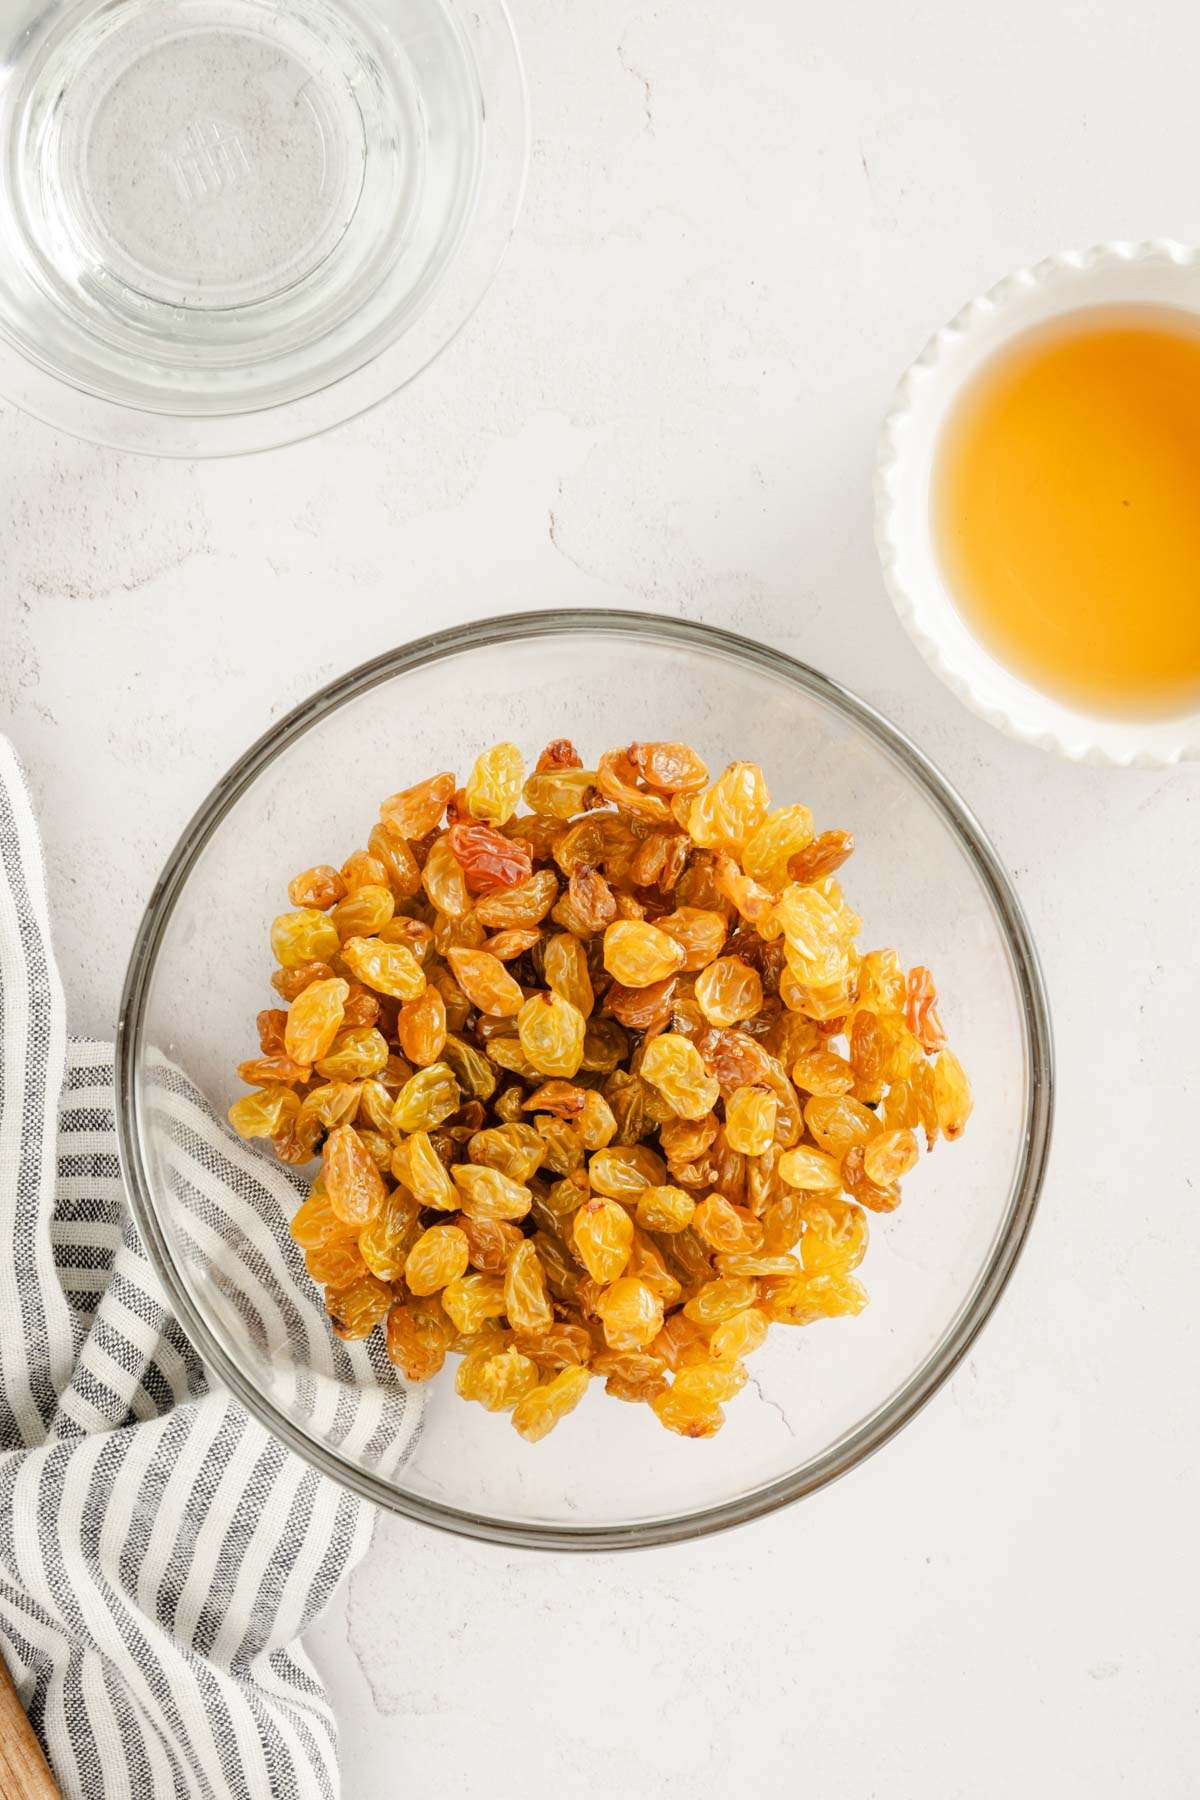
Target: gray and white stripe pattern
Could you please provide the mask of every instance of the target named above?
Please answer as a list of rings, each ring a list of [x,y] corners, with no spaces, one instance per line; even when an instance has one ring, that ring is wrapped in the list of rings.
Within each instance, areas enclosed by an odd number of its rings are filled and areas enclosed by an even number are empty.
[[[200,1361],[171,1315],[126,1209],[114,1135],[112,1046],[66,1039],[62,990],[51,950],[40,846],[25,785],[10,746],[0,740],[0,1278],[0,1647],[65,1793],[94,1799],[299,1800],[338,1793],[335,1725],[323,1689],[298,1642],[369,1541],[370,1512],[285,1450],[225,1394],[211,1389]],[[416,1425],[401,1387],[379,1388],[365,1351],[332,1340],[279,1217],[296,1202],[287,1173],[264,1163],[219,1126],[185,1078],[164,1065],[159,1093],[171,1113],[180,1189],[195,1197],[187,1218],[200,1255],[226,1250],[239,1314],[262,1349],[302,1336],[319,1371],[295,1402],[331,1442],[346,1383],[361,1384],[342,1436],[394,1458]]]

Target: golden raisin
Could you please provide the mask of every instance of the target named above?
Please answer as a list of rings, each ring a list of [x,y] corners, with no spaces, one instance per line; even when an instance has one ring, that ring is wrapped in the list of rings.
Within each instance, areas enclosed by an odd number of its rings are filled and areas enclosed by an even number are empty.
[[[873,1183],[884,1185],[898,1181],[916,1165],[919,1154],[916,1138],[910,1130],[903,1129],[879,1133],[864,1146],[863,1159],[864,1173]]]
[[[695,986],[695,999],[708,1022],[719,1028],[727,1028],[757,1015],[763,1004],[763,990],[758,971],[737,956],[718,958],[698,974]]]
[[[792,1188],[816,1191],[837,1191],[841,1186],[840,1163],[837,1157],[803,1144],[787,1151],[780,1158],[778,1167],[781,1179]]]
[[[729,1201],[720,1193],[712,1193],[696,1206],[692,1225],[697,1234],[715,1251],[732,1252],[757,1248],[762,1243],[763,1229],[761,1225],[747,1209],[739,1207]]]
[[[523,1438],[530,1442],[539,1441],[576,1407],[586,1392],[590,1377],[587,1367],[574,1365],[564,1367],[547,1382],[532,1389],[516,1403],[512,1415],[513,1426]]]
[[[619,1202],[605,1197],[597,1197],[587,1201],[575,1214],[572,1226],[572,1241],[577,1255],[591,1277],[603,1285],[616,1281],[626,1267],[633,1241],[633,1222]]]
[[[468,1152],[471,1163],[493,1168],[515,1181],[524,1183],[538,1170],[544,1153],[544,1140],[532,1126],[518,1121],[476,1132],[469,1141]]]
[[[861,959],[858,971],[857,988],[857,1003],[880,1014],[889,1015],[903,1014],[905,1007],[906,979],[897,953],[891,949],[868,951]]]
[[[711,910],[681,905],[674,911],[655,920],[656,929],[665,933],[676,941],[684,953],[683,971],[696,972],[711,964],[721,951],[727,935],[727,924],[723,914]]]
[[[462,1210],[470,1217],[494,1220],[514,1220],[522,1218],[529,1212],[532,1196],[528,1187],[493,1168],[471,1164],[457,1164],[451,1171],[452,1179],[460,1194]]]
[[[664,1252],[648,1234],[635,1226],[630,1257],[624,1272],[626,1276],[635,1276],[645,1284],[666,1307],[675,1305],[682,1297],[682,1284],[672,1272]]]
[[[792,1066],[792,1079],[797,1089],[814,1095],[835,1096],[848,1093],[855,1084],[855,1071],[846,1059],[827,1049],[814,1048],[802,1052]]]
[[[603,1350],[595,1357],[590,1366],[595,1373],[606,1375],[605,1392],[610,1396],[631,1403],[648,1402],[668,1387],[667,1367],[662,1359],[646,1352],[626,1352]]]
[[[655,822],[667,822],[671,816],[668,805],[661,795],[647,790],[640,785],[639,769],[633,762],[627,752],[614,750],[605,753],[599,760],[596,780],[600,793],[626,811]]]
[[[854,849],[853,834],[843,830],[828,830],[821,833],[788,860],[788,873],[792,881],[804,884],[814,883],[831,875],[847,861]]]
[[[464,1274],[468,1266],[468,1242],[462,1231],[451,1223],[431,1226],[419,1237],[408,1254],[404,1270],[404,1278],[407,1286],[414,1295],[426,1296],[446,1287],[449,1282]]]
[[[808,808],[799,804],[791,804],[770,812],[745,843],[741,859],[744,872],[753,879],[768,884],[786,874],[788,859],[799,853],[811,842],[813,835],[812,815]]]
[[[866,1101],[878,1099],[882,1092],[885,1076],[891,1068],[899,1073],[898,1063],[902,1054],[900,1045],[893,1037],[894,1024],[882,1020],[873,1010],[863,1008],[855,1013],[848,1036],[848,1059],[854,1076],[856,1096]],[[916,1049],[915,1040],[910,1040]]]
[[[450,919],[463,919],[470,912],[470,895],[462,867],[452,852],[448,836],[439,836],[431,847],[422,871],[422,885],[429,901],[437,911]]]
[[[693,841],[703,847],[731,850],[738,849],[763,821],[769,811],[770,797],[761,769],[755,763],[733,762],[712,786],[692,799],[686,810],[685,825]]]
[[[393,827],[400,837],[410,842],[423,836],[438,825],[455,790],[455,780],[453,774],[443,773],[393,795],[382,803],[380,814],[384,823]]]
[[[735,1362],[761,1346],[767,1334],[768,1322],[764,1313],[753,1307],[735,1315],[716,1327],[709,1341],[709,1350],[713,1360],[719,1362]]]
[[[809,1324],[821,1319],[857,1314],[868,1303],[865,1291],[852,1275],[839,1273],[806,1273],[790,1278],[771,1286],[761,1301],[761,1307],[771,1321],[795,1325]]]
[[[352,1225],[348,1225],[333,1212],[322,1180],[318,1178],[314,1183],[308,1196],[294,1214],[289,1227],[291,1236],[304,1249],[328,1240],[352,1235],[356,1228]]]
[[[352,1126],[343,1124],[333,1128],[326,1139],[322,1154],[322,1175],[330,1206],[335,1214],[349,1225],[366,1226],[383,1205],[385,1190],[379,1171],[365,1149],[358,1134]]]
[[[307,1247],[304,1252],[306,1270],[315,1282],[335,1288],[344,1288],[367,1272],[367,1265],[354,1235],[339,1239],[327,1239],[318,1244]]]
[[[390,887],[381,883],[363,885],[353,890],[334,908],[330,918],[343,945],[356,938],[367,939],[389,923],[395,911],[395,901]],[[366,981],[366,977],[360,973],[359,979]]]
[[[284,1038],[286,1054],[295,1062],[311,1065],[330,1048],[341,1026],[350,986],[338,977],[313,982],[298,995],[289,1008]]]
[[[695,1210],[695,1202],[691,1196],[676,1186],[644,1186],[637,1195],[636,1210],[638,1223],[648,1231],[672,1234],[686,1229],[691,1224]]]
[[[327,1080],[363,1081],[379,1074],[386,1066],[389,1054],[386,1040],[380,1032],[372,1027],[354,1027],[338,1033],[327,1053],[317,1059],[315,1066],[318,1073]]]
[[[265,1056],[283,1055],[285,1048],[285,1036],[287,1013],[284,1009],[270,1008],[258,1012],[256,1023],[261,1053]]]
[[[426,1131],[417,1130],[393,1154],[392,1171],[396,1179],[410,1192],[421,1205],[447,1211],[455,1210],[459,1205],[456,1190]]]
[[[681,1117],[693,1120],[703,1118],[712,1108],[719,1096],[719,1086],[715,1077],[709,1074],[696,1047],[686,1038],[674,1033],[662,1033],[645,1047],[640,1072],[643,1078],[661,1092],[674,1113]]]
[[[699,1439],[714,1436],[724,1423],[724,1413],[719,1404],[703,1405],[685,1391],[676,1396],[673,1386],[655,1395],[649,1402],[661,1424],[682,1436]]]
[[[833,1097],[814,1096],[804,1105],[804,1117],[809,1131],[820,1148],[835,1157],[842,1157],[852,1145],[865,1143],[878,1129],[878,1121],[871,1110],[848,1095]]]
[[[512,1347],[495,1354],[472,1354],[463,1359],[456,1376],[456,1391],[465,1399],[476,1401],[492,1412],[510,1411],[538,1386],[538,1374],[535,1363]]]
[[[664,1160],[647,1146],[639,1143],[606,1148],[592,1156],[589,1166],[589,1177],[592,1187],[599,1193],[615,1198],[635,1201],[644,1187],[663,1184],[667,1172]]]
[[[582,1061],[587,1021],[579,1009],[557,994],[548,991],[536,993],[522,1004],[517,1014],[518,1035],[521,1048],[533,1069],[543,1075],[571,1078],[578,1072]]]
[[[359,1234],[357,1239],[358,1249],[366,1267],[382,1281],[397,1282],[403,1275],[407,1255],[420,1232],[415,1206],[401,1190],[386,1198],[380,1213]]]
[[[685,960],[685,950],[675,939],[655,926],[636,920],[618,920],[608,926],[604,938],[604,967],[615,980],[626,988],[645,988],[664,979],[683,967]]]
[[[486,821],[495,826],[503,825],[514,813],[521,797],[524,774],[524,766],[520,751],[515,745],[506,742],[498,744],[483,752],[476,761],[465,788],[467,809],[472,818]]]
[[[592,866],[582,865],[572,869],[569,875],[567,891],[553,908],[552,917],[564,930],[582,937],[601,932],[617,917],[618,909],[616,898],[604,876]]]
[[[973,1100],[968,1079],[958,1058],[951,1051],[942,1049],[933,1066],[933,1098],[938,1126],[948,1141],[954,1141],[962,1134],[973,1107]]]
[[[459,1333],[466,1334],[474,1332],[489,1319],[502,1317],[504,1313],[504,1289],[502,1280],[496,1276],[472,1272],[461,1275],[449,1282],[440,1295],[443,1308]]]
[[[558,820],[570,820],[586,809],[589,792],[595,788],[596,773],[579,767],[536,770],[526,781],[523,792],[525,802],[533,812]]]
[[[946,1041],[937,1006],[937,992],[932,976],[927,968],[917,966],[909,971],[907,982],[906,1009],[906,1021],[908,1028],[926,1052],[932,1054],[944,1048]]]
[[[578,1128],[581,1142],[585,1150],[591,1152],[605,1148],[611,1143],[617,1132],[617,1121],[610,1105],[603,1095],[592,1089],[586,1093],[583,1105],[578,1117]]]
[[[807,986],[820,987],[835,983],[844,975],[848,961],[848,941],[840,914],[816,888],[792,884],[785,888],[776,906],[775,917],[783,929],[788,966],[797,980]]]
[[[308,1088],[300,1107],[300,1122],[309,1121],[318,1128],[327,1130],[351,1119],[357,1110],[360,1097],[360,1089],[357,1083],[336,1080]]]
[[[405,1134],[431,1130],[452,1114],[460,1104],[461,1090],[452,1071],[445,1062],[436,1062],[416,1071],[399,1090],[393,1106],[392,1121],[395,1131]]]
[[[846,1192],[863,1206],[874,1212],[886,1212],[894,1210],[900,1203],[901,1193],[897,1182],[876,1183],[865,1172],[865,1143],[859,1142],[850,1146],[843,1156],[841,1167],[842,1182]]]
[[[277,961],[283,969],[295,969],[310,963],[326,960],[338,952],[339,938],[335,923],[322,912],[310,907],[282,915],[274,920],[271,929],[271,947]]]
[[[583,766],[582,759],[571,740],[564,738],[559,738],[550,741],[539,754],[535,764],[535,771],[539,773],[557,770],[580,770]]]
[[[485,939],[481,947],[502,962],[514,960],[539,943],[541,934],[535,927],[508,927]]]
[[[589,972],[586,952],[578,938],[569,933],[558,933],[549,938],[545,946],[543,961],[545,981],[548,988],[577,1009],[586,1019],[594,1006],[594,992]]]
[[[298,964],[294,967],[281,967],[274,970],[270,977],[271,985],[280,996],[289,1003],[314,981],[333,978],[334,971],[327,963],[319,961]]]
[[[342,866],[340,873],[346,892],[350,893],[360,887],[387,885],[388,871],[383,862],[368,852],[360,850],[352,854]]]
[[[704,1283],[693,1297],[684,1306],[684,1314],[698,1324],[715,1325],[754,1305],[759,1293],[755,1279],[744,1277],[722,1277]]]
[[[613,1350],[630,1351],[643,1349],[656,1337],[663,1324],[663,1303],[645,1282],[633,1277],[626,1276],[613,1281],[599,1298],[596,1309],[602,1324],[606,1341]]]
[[[732,1091],[725,1099],[725,1138],[731,1148],[746,1155],[761,1156],[768,1151],[774,1139],[778,1100],[770,1090],[762,1086],[743,1085]]]
[[[754,925],[757,930],[774,938],[778,933],[778,927],[774,919],[775,895],[772,889],[746,875],[736,861],[726,853],[718,852],[715,859],[714,884],[717,893],[731,904],[742,919]]]
[[[376,938],[353,936],[343,944],[341,952],[343,962],[365,987],[405,1002],[413,1000],[426,990],[426,977],[420,962],[406,945],[383,942]]]
[[[694,792],[704,786],[708,778],[707,766],[690,746],[676,742],[631,743],[626,754],[631,765],[648,785],[667,793]]]
[[[409,1380],[420,1382],[428,1380],[438,1373],[444,1364],[446,1353],[454,1336],[454,1326],[444,1313],[438,1299],[424,1302],[414,1299],[393,1306],[388,1314],[387,1333],[387,1354]]]
[[[469,1218],[466,1214],[459,1214],[455,1222],[468,1241],[469,1266],[484,1273],[503,1274],[512,1251],[524,1241],[520,1227],[508,1221]]]
[[[555,1320],[547,1288],[545,1273],[535,1245],[524,1238],[508,1257],[504,1275],[505,1311],[510,1325],[516,1330],[537,1334],[548,1330]]]
[[[349,983],[350,988],[343,1016],[343,1028],[376,1026],[382,1016],[382,1006],[379,999],[358,983]]]
[[[747,1379],[746,1371],[737,1361],[717,1360],[707,1357],[700,1357],[685,1365],[677,1374],[671,1390],[677,1402],[685,1401],[699,1409],[713,1407],[736,1396]]]
[[[716,1255],[715,1262],[718,1275],[722,1277],[748,1277],[760,1280],[766,1277],[777,1277],[794,1273],[799,1266],[791,1255],[769,1251],[765,1248],[720,1253]]]
[[[373,857],[380,866],[397,902],[407,901],[420,891],[421,879],[420,866],[407,841],[391,822],[381,820],[372,829],[368,838],[368,846]]]
[[[442,1060],[450,1066],[464,1091],[479,1099],[487,1100],[495,1092],[496,1077],[489,1063],[472,1045],[457,1037],[447,1035],[442,1053]]]
[[[482,898],[475,908],[476,917],[489,929],[536,925],[547,915],[556,900],[559,890],[558,880],[552,871],[542,869],[515,887],[494,892]]]
[[[800,1254],[804,1269],[812,1274],[849,1273],[861,1263],[866,1252],[868,1240],[867,1217],[860,1207],[843,1198],[830,1195],[813,1195],[805,1198],[802,1206],[804,1231],[800,1244]]]
[[[462,867],[468,889],[472,894],[484,894],[513,887],[528,879],[532,872],[532,855],[528,844],[511,838],[483,823],[459,823],[450,827],[449,842],[451,851]]]
[[[631,1029],[646,1032],[661,1030],[673,1019],[676,978],[673,976],[641,988],[629,988],[615,981],[608,987],[604,1000],[605,1010],[610,1013],[623,1025]]]
[[[428,986],[416,998],[408,1001],[400,1009],[397,1020],[397,1038],[404,1055],[417,1067],[426,1067],[440,1059],[446,1044],[447,1030],[445,1002],[438,987]]]
[[[345,1286],[327,1288],[326,1305],[336,1335],[347,1340],[361,1340],[370,1335],[388,1312],[392,1299],[391,1287],[369,1273],[364,1273]]]
[[[345,881],[334,867],[327,865],[320,865],[311,868],[296,876],[288,885],[288,897],[293,907],[326,911],[345,896],[347,889]]]

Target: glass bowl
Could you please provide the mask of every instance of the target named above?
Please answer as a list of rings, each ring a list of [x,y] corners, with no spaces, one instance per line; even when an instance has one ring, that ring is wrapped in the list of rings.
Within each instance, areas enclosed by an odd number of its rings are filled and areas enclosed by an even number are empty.
[[[208,1363],[266,1426],[335,1480],[386,1508],[469,1535],[558,1549],[638,1546],[695,1536],[752,1518],[819,1488],[887,1441],[936,1390],[966,1351],[1001,1294],[1029,1227],[1046,1164],[1052,1105],[1051,1033],[1037,959],[1017,900],[991,846],[956,793],[908,741],[865,704],[804,664],[734,635],[653,615],[583,611],[504,617],[437,634],[379,657],[320,691],[261,738],[218,785],[173,850],[138,933],[123,995],[117,1054],[122,1157],[136,1219],[180,1319]],[[419,1391],[424,1408],[416,1433],[393,1455],[370,1407],[380,1404],[376,1373],[332,1375],[303,1334],[248,1332],[237,1298],[237,1252],[196,1213],[207,1204],[176,1174],[171,1119],[156,1102],[159,1069],[182,1070],[220,1117],[240,1090],[232,1065],[252,1050],[255,1011],[270,1003],[268,929],[292,872],[349,854],[363,839],[381,797],[438,769],[466,770],[480,747],[513,738],[531,755],[556,736],[570,736],[586,755],[641,736],[689,740],[716,770],[735,757],[761,761],[777,803],[803,797],[822,826],[848,826],[857,838],[846,891],[864,921],[863,945],[890,944],[936,970],[948,1032],[974,1082],[976,1109],[962,1141],[921,1159],[897,1214],[872,1220],[872,1243],[862,1270],[872,1303],[860,1317],[772,1330],[718,1437],[697,1443],[665,1433],[648,1408],[617,1404],[595,1384],[578,1411],[541,1444],[525,1445],[506,1419],[459,1400],[446,1374]],[[287,1217],[280,1207],[277,1238],[287,1246]],[[384,1383],[403,1384],[380,1358]]]
[[[174,0],[26,0],[9,10],[0,44],[0,394],[61,430],[131,451],[190,457],[260,450],[312,435],[367,408],[414,376],[451,339],[483,295],[512,232],[526,175],[527,115],[522,69],[505,3],[501,0]]]

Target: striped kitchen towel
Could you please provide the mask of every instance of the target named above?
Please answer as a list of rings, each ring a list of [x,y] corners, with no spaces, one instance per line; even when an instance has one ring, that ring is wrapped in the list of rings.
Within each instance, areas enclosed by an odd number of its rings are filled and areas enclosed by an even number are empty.
[[[295,1458],[210,1381],[171,1313],[126,1207],[113,1130],[113,1046],[66,1039],[62,990],[51,950],[40,845],[25,784],[11,748],[0,738],[0,1587],[0,1648],[65,1794],[95,1800],[300,1800],[338,1794],[335,1723],[323,1688],[298,1641],[370,1540],[370,1510]],[[296,1205],[295,1178],[234,1140],[183,1076],[172,1070],[161,1079],[176,1150],[171,1179],[190,1202],[208,1255],[214,1242],[236,1246],[238,1314],[259,1341],[309,1345],[333,1393],[360,1392],[341,1437],[386,1437],[394,1456],[414,1434],[420,1410],[400,1386],[374,1387],[368,1352],[333,1339],[282,1222]]]

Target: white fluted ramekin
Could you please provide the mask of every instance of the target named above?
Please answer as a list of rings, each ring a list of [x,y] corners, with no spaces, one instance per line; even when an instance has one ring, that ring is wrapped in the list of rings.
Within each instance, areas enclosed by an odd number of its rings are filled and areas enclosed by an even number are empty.
[[[1033,686],[996,659],[966,625],[941,570],[929,512],[932,469],[945,420],[966,383],[1001,345],[1032,327],[1067,312],[1091,305],[1166,304],[1200,311],[1200,251],[1167,240],[1137,243],[1111,242],[1049,258],[1014,273],[962,309],[929,343],[902,379],[882,429],[875,479],[877,544],[887,585],[899,616],[928,662],[959,698],[985,719],[1017,738],[1077,760],[1101,764],[1163,766],[1200,757],[1200,712],[1159,719],[1122,719],[1069,706]]]

